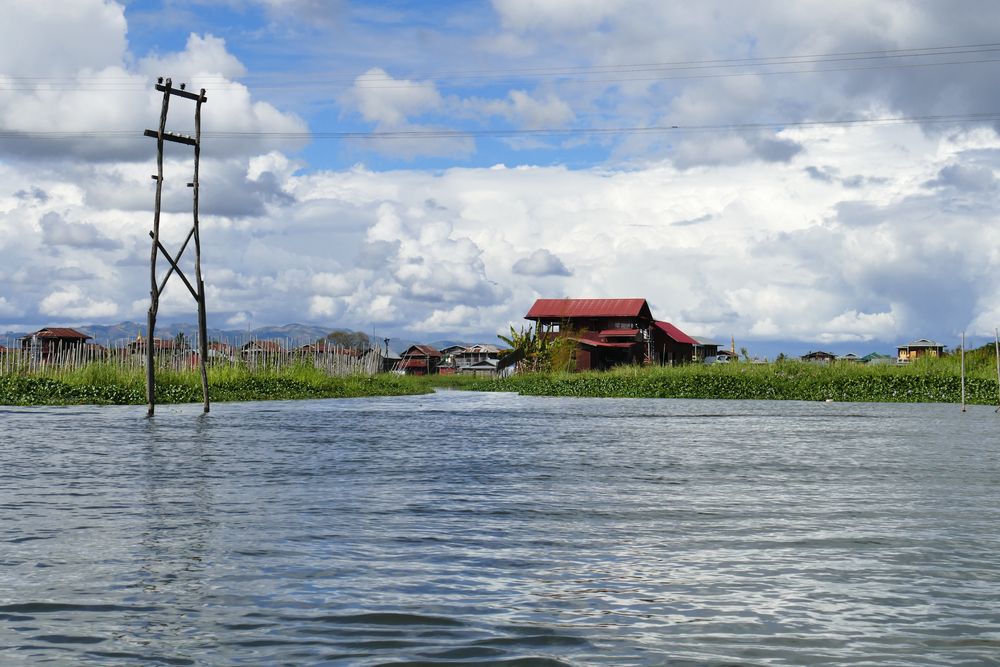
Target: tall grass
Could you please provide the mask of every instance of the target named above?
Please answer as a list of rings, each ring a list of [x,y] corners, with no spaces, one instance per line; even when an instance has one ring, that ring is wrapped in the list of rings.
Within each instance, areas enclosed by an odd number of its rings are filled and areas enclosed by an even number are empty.
[[[417,394],[432,391],[429,383],[393,374],[332,376],[306,360],[302,363],[278,367],[250,369],[246,367],[224,365],[209,367],[209,392],[211,401],[235,401],[376,396]],[[125,368],[113,363],[96,362],[69,371],[62,369],[50,375],[41,372],[25,375],[9,374],[0,376],[0,404],[14,405],[70,404],[144,404],[146,400],[145,371],[140,368]],[[155,386],[157,403],[175,403],[198,402],[202,400],[201,380],[198,369],[158,369]]]
[[[957,362],[951,358],[922,360],[906,366],[884,365],[872,366],[847,362],[822,365],[793,361],[770,364],[735,363],[710,365],[695,364],[675,367],[620,367],[608,372],[530,374],[482,382],[477,388],[494,391],[513,391],[530,395],[614,397],[804,400],[824,400],[870,402],[961,402],[961,381]],[[996,404],[998,400],[998,384],[992,359],[970,364],[967,357],[966,393],[968,403]]]
[[[210,400],[229,401],[403,395],[425,393],[437,388],[517,392],[528,395],[615,397],[802,400],[823,400],[873,402],[958,402],[962,399],[958,358],[951,356],[939,359],[925,359],[906,366],[857,364],[844,362],[822,365],[791,361],[763,365],[744,363],[666,367],[623,366],[607,372],[524,374],[498,380],[460,376],[436,376],[414,377],[388,374],[333,377],[310,361],[268,368],[225,365],[209,366]],[[28,375],[0,374],[0,404],[15,405],[60,404],[145,404],[145,371],[140,367],[127,369],[113,363],[94,362],[75,369],[47,375],[44,369]],[[996,404],[999,396],[994,356],[971,353],[966,358],[967,373],[966,390],[968,403]],[[158,369],[156,403],[201,402],[200,377],[196,368]]]

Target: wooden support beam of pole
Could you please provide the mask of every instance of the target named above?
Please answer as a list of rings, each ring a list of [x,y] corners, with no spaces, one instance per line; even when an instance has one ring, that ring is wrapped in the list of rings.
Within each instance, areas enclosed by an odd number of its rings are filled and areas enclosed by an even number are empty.
[[[157,239],[155,243],[160,251],[171,265],[173,269],[182,280],[189,290],[193,298],[197,301],[199,300],[198,294],[169,253]]]
[[[195,138],[189,136],[171,132],[163,132],[163,140],[194,146],[196,142]],[[160,139],[156,131],[148,129],[144,131],[144,136]]]
[[[201,89],[196,103],[195,118],[195,135],[193,181],[187,185],[192,188],[193,202],[193,225],[192,230],[195,241],[195,260],[194,264],[196,281],[198,285],[198,304],[200,363],[200,372],[203,390],[203,413],[208,413],[210,409],[209,387],[207,372],[208,343],[207,338],[207,312],[205,287],[201,271],[200,223],[199,219],[200,169],[201,111],[202,104],[206,101],[205,90]]]
[[[150,306],[148,311],[147,326],[146,373],[147,385],[147,417],[153,417],[155,409],[155,375],[154,334],[158,309],[159,291],[156,278],[156,263],[159,241],[159,227],[161,212],[163,177],[163,138],[169,106],[171,81],[168,77],[163,84],[157,86],[163,93],[157,136],[157,173],[152,236],[153,242],[150,259]]]
[[[188,91],[178,89],[168,85],[156,84],[154,88],[158,91],[163,92],[196,101],[207,102],[207,97],[203,88],[199,95]]]
[[[189,242],[194,234],[194,228],[192,228],[182,245],[175,258],[175,263],[179,263],[183,254],[184,253]],[[167,282],[175,270],[172,264],[170,268],[162,280],[159,287],[159,292],[162,293]]]

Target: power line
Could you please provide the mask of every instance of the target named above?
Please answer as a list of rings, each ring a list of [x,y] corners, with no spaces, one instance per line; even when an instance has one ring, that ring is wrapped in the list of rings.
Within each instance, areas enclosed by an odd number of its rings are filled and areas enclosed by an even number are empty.
[[[844,71],[966,65],[1000,61],[1000,57],[953,60],[919,60],[915,62],[899,62],[904,59],[920,59],[995,53],[1000,51],[1000,43],[975,44],[875,51],[864,51],[731,59],[697,60],[644,63],[481,70],[462,70],[408,74],[405,79],[386,79],[381,76],[320,73],[291,79],[287,72],[259,73],[231,80],[218,76],[199,77],[198,83],[219,86],[246,86],[258,89],[312,89],[317,86],[352,85],[361,88],[400,88],[425,86],[431,83],[454,86],[533,79],[558,79],[589,83],[613,83],[639,81],[795,74]],[[66,89],[77,90],[81,85],[102,91],[146,89],[146,82],[138,77],[113,77],[23,76],[0,79],[0,90]],[[802,69],[750,69],[738,72],[712,71],[739,68],[785,68],[794,66],[857,62],[854,66]],[[626,76],[634,74],[656,74],[648,77]],[[870,64],[880,60],[888,62]]]
[[[613,127],[538,128],[530,129],[440,129],[357,132],[331,131],[277,132],[256,131],[252,132],[204,131],[201,136],[205,139],[231,140],[266,139],[305,140],[381,140],[400,139],[407,140],[490,137],[535,136],[586,136],[699,132],[734,132],[770,129],[863,126],[882,126],[912,124],[976,124],[1000,120],[1000,111],[976,113],[836,119],[803,121],[777,121],[746,123],[695,124]],[[0,140],[31,139],[101,139],[138,140],[143,136],[141,130],[78,131],[39,131],[21,132],[0,130]]]

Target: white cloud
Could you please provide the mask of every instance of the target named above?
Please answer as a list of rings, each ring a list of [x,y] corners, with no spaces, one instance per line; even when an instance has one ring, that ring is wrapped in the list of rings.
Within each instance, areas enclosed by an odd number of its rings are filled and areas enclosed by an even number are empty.
[[[394,78],[380,68],[373,68],[356,78],[353,87],[345,98],[348,103],[352,104],[365,120],[392,127],[407,125],[410,117],[441,107],[442,100],[433,82],[419,82]]]
[[[327,90],[260,101],[238,53],[253,43],[245,39],[230,50],[211,21],[180,48],[137,59],[130,51],[121,7],[111,2],[29,3],[17,0],[0,30],[0,84],[0,106],[0,131],[84,131],[151,126],[160,110],[150,77],[164,74],[208,90],[204,130],[249,133],[239,140],[207,138],[202,163],[202,240],[211,318],[229,326],[311,320],[350,328],[479,335],[518,321],[536,296],[646,296],[657,314],[696,334],[834,342],[948,336],[959,330],[991,334],[1000,310],[1000,207],[996,201],[1000,143],[994,130],[908,125],[806,128],[794,123],[816,119],[979,112],[1000,104],[988,64],[741,75],[741,68],[695,69],[675,63],[806,53],[876,51],[913,45],[986,43],[1000,9],[982,5],[974,12],[923,3],[758,3],[752,8],[696,4],[497,0],[494,14],[480,10],[421,32],[421,49],[411,48],[412,24],[384,15],[354,35],[357,13],[307,0],[274,7],[260,34],[295,41],[295,54],[320,54],[327,45],[309,41],[319,33],[298,20],[315,15],[342,29],[353,72],[364,72],[341,97]],[[139,138],[10,138],[0,140],[0,315],[25,322],[142,315],[148,305],[149,230],[153,193],[151,140]],[[306,121],[280,104],[311,114],[308,96],[322,97],[321,119],[339,99],[340,122],[354,128],[400,131],[446,128],[492,129],[497,117],[518,128],[743,125],[788,121],[787,129],[753,128],[580,136],[567,141],[512,140],[496,155],[490,139],[397,139],[325,145],[300,154],[273,133],[305,132]],[[189,153],[169,152],[162,227],[171,248],[190,228]],[[382,153],[374,168],[322,169],[317,161],[370,150]],[[512,74],[463,86],[452,78],[421,73],[480,67]],[[164,309],[190,315],[194,306],[179,282],[165,296]],[[192,120],[181,99],[169,117],[179,132]],[[451,158],[400,170],[398,156]],[[22,78],[38,74],[66,77],[67,85]],[[529,150],[538,165],[521,164],[514,150]],[[280,11],[295,11],[296,21],[278,21]],[[478,168],[501,161],[510,168]],[[457,69],[452,54],[468,58]]]
[[[517,260],[512,266],[513,273],[531,276],[568,276],[572,274],[559,258],[548,250],[543,248],[537,250],[530,255]]]
[[[23,311],[12,304],[4,297],[0,296],[0,316],[16,317],[22,315]]]
[[[78,249],[101,250],[115,250],[121,248],[121,243],[105,235],[94,225],[86,222],[74,223],[67,223],[57,213],[51,212],[44,215],[40,221],[44,242],[52,246],[65,246]]]
[[[157,76],[173,77],[176,84],[186,82],[190,90],[206,87],[209,99],[203,110],[203,131],[246,133],[238,139],[206,138],[203,143],[213,156],[244,156],[277,148],[293,149],[303,142],[281,138],[280,133],[302,133],[308,129],[300,117],[253,99],[247,88],[231,79],[243,74],[246,68],[227,50],[223,40],[211,35],[190,34],[184,50],[143,58],[135,68],[126,48],[126,26],[120,5],[100,0],[76,0],[72,2],[35,3],[15,2],[13,20],[7,15],[0,26],[0,131],[15,134],[2,140],[5,154],[22,161],[48,162],[84,159],[92,163],[122,160],[152,161],[154,152],[152,140],[141,136],[138,129],[156,126],[163,96],[152,88]],[[193,132],[194,105],[178,98],[171,106],[167,129],[186,133]],[[95,136],[91,133],[120,132],[125,130],[136,134]]]
[[[140,61],[138,69],[150,79],[154,79],[160,76],[171,77],[175,86],[198,79],[201,76],[215,76],[233,79],[243,76],[246,72],[245,66],[236,58],[226,50],[225,41],[210,34],[202,35],[191,33],[188,38],[184,51],[158,55],[147,56]]]
[[[629,5],[622,0],[493,0],[493,4],[504,26],[514,30],[523,31],[537,30],[556,31],[589,30],[595,28],[603,21],[621,11]]]
[[[532,129],[562,127],[574,119],[575,115],[570,105],[550,91],[542,96],[534,96],[525,90],[511,90],[506,100],[493,100],[473,99],[465,102],[465,107],[478,113],[501,116],[521,127]]]
[[[118,3],[99,0],[46,0],[45,4],[29,0],[9,0],[3,4],[3,19],[0,23],[0,75],[36,77],[58,76],[83,70],[100,71],[120,64],[126,50],[126,24],[123,7]]]
[[[329,321],[333,321],[339,316],[343,309],[341,303],[330,297],[317,295],[310,298],[309,307],[309,316],[314,319],[323,319]]]
[[[57,316],[61,318],[91,318],[97,320],[114,316],[118,313],[118,308],[114,301],[95,299],[85,295],[80,287],[75,285],[71,285],[63,289],[52,292],[41,301],[39,310],[43,315]]]

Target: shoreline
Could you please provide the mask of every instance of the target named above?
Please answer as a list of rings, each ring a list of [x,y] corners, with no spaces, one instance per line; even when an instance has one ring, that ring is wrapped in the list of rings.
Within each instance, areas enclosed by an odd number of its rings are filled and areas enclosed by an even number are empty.
[[[442,389],[516,393],[527,396],[749,400],[781,400],[883,403],[961,403],[961,378],[949,365],[929,364],[904,367],[822,366],[795,362],[766,365],[728,364],[723,366],[625,367],[602,372],[521,374],[505,378],[478,378],[458,376],[402,376],[388,373],[371,376],[330,377],[310,368],[284,372],[222,372],[210,374],[210,397],[212,402],[288,400],[418,395]],[[142,405],[146,402],[144,381],[139,374],[113,374],[100,368],[63,377],[0,375],[0,405],[14,406],[49,405]],[[164,372],[157,380],[157,404],[200,403],[201,385],[194,374]],[[997,405],[998,381],[981,371],[966,378],[966,403],[972,405]]]

